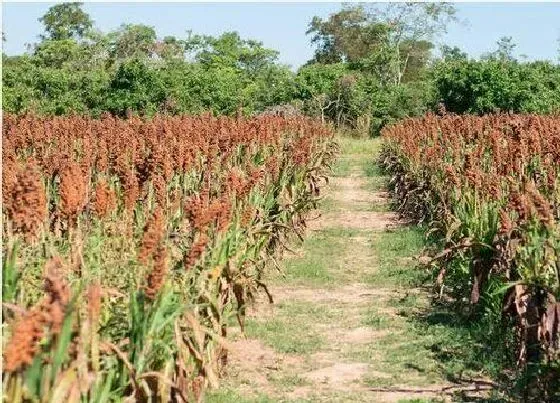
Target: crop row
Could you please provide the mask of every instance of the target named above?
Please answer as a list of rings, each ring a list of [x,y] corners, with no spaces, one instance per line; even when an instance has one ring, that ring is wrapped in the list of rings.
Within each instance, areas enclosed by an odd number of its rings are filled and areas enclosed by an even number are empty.
[[[558,393],[559,384],[551,385],[560,372],[560,118],[529,115],[502,115],[482,116],[428,115],[422,118],[406,120],[383,131],[386,142],[383,162],[393,174],[393,186],[397,202],[402,212],[429,223],[432,235],[438,234],[441,248],[433,261],[437,269],[436,283],[439,287],[472,310],[481,305],[492,310],[492,301],[498,301],[497,314],[501,316],[501,323],[513,324],[515,359],[523,369],[537,363],[551,366],[555,375],[539,379],[547,393]]]
[[[323,171],[333,157],[332,132],[310,118],[261,117],[249,119],[216,118],[211,116],[135,118],[128,119],[68,117],[46,118],[4,115],[3,136],[3,313],[4,341],[3,390],[6,401],[112,401],[127,397],[137,401],[196,401],[202,399],[204,387],[217,385],[221,369],[227,361],[227,329],[235,318],[243,327],[245,310],[259,288],[268,293],[263,277],[267,268],[274,266],[288,235],[294,232],[301,236],[305,212],[311,207],[318,193]]]

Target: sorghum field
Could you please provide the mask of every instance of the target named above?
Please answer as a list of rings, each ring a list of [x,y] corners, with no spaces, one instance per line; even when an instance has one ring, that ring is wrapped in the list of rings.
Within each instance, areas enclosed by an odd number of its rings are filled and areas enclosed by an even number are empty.
[[[560,358],[560,117],[552,116],[498,114],[481,116],[433,115],[407,120],[383,130],[385,145],[383,163],[393,175],[393,188],[398,208],[405,214],[426,222],[441,249],[430,262],[437,268],[436,284],[440,293],[451,295],[458,304],[466,307],[472,319],[477,318],[477,313],[496,323],[485,328],[489,337],[497,337],[499,343],[504,343],[503,351],[528,380],[530,386],[524,391],[523,399],[555,401],[559,398]]]
[[[304,213],[312,207],[324,172],[334,155],[333,132],[311,119],[274,117],[232,118],[211,116],[135,118],[44,117],[4,115],[3,130],[3,352],[3,394],[6,402],[39,401],[47,402],[112,401],[128,398],[137,401],[200,401],[207,386],[217,386],[221,370],[227,361],[228,327],[236,322],[243,328],[246,304],[258,289],[268,290],[262,280],[263,272],[274,268],[288,236],[302,233]]]
[[[203,4],[184,2],[93,3],[65,2],[26,4],[2,3],[2,171],[2,352],[2,403],[440,403],[463,402],[510,403],[560,403],[560,70],[560,4],[552,2],[517,4],[410,2]]]
[[[226,118],[210,116],[131,118],[42,117],[27,115],[5,115],[3,137],[3,390],[6,401],[226,401],[243,398],[244,384],[262,400],[302,396],[319,401],[395,401],[416,394],[429,398],[469,400],[469,395],[508,401],[557,401],[559,373],[560,291],[560,118],[534,115],[427,115],[386,126],[381,140],[336,139],[332,130],[312,118],[271,116]],[[318,221],[308,220],[320,197],[326,175],[334,175]],[[305,237],[302,250],[282,260],[283,252]],[[277,311],[271,318],[260,311],[274,299]]]

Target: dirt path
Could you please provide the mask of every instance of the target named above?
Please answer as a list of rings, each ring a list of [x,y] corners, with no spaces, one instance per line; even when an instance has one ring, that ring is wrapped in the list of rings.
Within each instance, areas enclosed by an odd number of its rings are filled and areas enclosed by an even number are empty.
[[[270,289],[276,302],[271,306],[262,300],[250,312],[245,335],[238,334],[230,352],[230,365],[221,389],[210,394],[208,402],[262,402],[293,401],[340,402],[409,402],[462,400],[482,395],[477,389],[488,389],[486,385],[470,382],[450,382],[446,378],[437,354],[441,349],[440,341],[446,336],[445,330],[420,324],[411,317],[425,310],[429,303],[427,293],[415,286],[416,279],[423,274],[416,267],[416,260],[422,249],[422,236],[419,231],[403,224],[387,206],[387,194],[383,189],[384,178],[379,175],[373,162],[380,143],[375,140],[343,140],[342,145],[343,152],[317,219],[310,221],[308,237],[296,254],[284,262],[285,276],[272,277]]]

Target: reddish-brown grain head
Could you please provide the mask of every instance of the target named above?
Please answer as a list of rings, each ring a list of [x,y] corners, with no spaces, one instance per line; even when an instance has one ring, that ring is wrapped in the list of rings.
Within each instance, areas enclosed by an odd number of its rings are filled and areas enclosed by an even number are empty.
[[[15,231],[23,233],[27,240],[31,240],[36,238],[47,216],[47,211],[46,192],[41,177],[40,173],[35,163],[29,162],[21,167],[17,172],[15,177],[16,181],[12,184],[10,195],[10,203],[6,207],[9,219],[11,219]]]

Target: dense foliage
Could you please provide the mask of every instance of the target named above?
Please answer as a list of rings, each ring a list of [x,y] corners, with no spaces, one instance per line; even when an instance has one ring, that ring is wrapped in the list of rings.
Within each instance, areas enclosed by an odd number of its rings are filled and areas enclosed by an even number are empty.
[[[383,130],[386,141],[385,164],[393,173],[394,191],[402,211],[429,222],[432,227],[431,234],[438,234],[444,249],[435,257],[439,271],[436,283],[460,304],[469,301],[471,306],[485,305],[480,311],[490,315],[496,326],[484,330],[503,343],[511,364],[517,362],[533,381],[524,392],[523,401],[557,401],[560,396],[559,376],[560,372],[560,118],[534,115],[429,116],[407,120]],[[516,326],[515,341],[509,346],[506,324],[509,320]]]
[[[122,28],[113,43],[103,36],[94,43],[68,40],[39,44],[31,54],[14,57],[4,56],[3,83],[3,110],[15,113],[30,111],[42,114],[59,115],[78,113],[98,116],[105,111],[121,116],[130,112],[145,115],[152,115],[158,112],[175,114],[194,113],[211,110],[218,114],[233,115],[241,107],[248,113],[263,110],[266,106],[285,103],[292,99],[293,72],[276,62],[277,53],[264,48],[258,42],[242,40],[236,33],[227,33],[218,38],[196,37],[173,46],[177,54],[173,55],[165,41],[157,41],[155,35],[130,43],[131,31],[139,30],[140,26],[127,26]],[[186,59],[187,49],[191,49],[192,62]]]
[[[136,401],[200,401],[205,385],[216,385],[221,368],[225,364],[228,328],[235,316],[243,327],[245,308],[258,288],[268,291],[261,277],[282,249],[288,235],[303,230],[303,214],[314,204],[323,170],[333,157],[332,132],[309,118],[262,117],[258,118],[169,117],[159,116],[149,120],[104,118],[99,120],[77,117],[43,118],[5,115],[3,129],[3,307],[4,395],[8,401],[116,401],[127,395]]]
[[[449,112],[481,114],[498,112],[529,113],[537,113],[548,114],[560,111],[560,66],[547,62],[520,63],[515,61],[491,60],[453,60],[437,63],[433,70],[432,75],[438,99]]]

